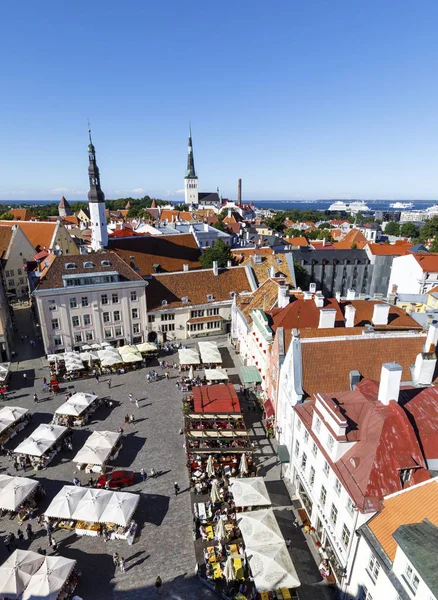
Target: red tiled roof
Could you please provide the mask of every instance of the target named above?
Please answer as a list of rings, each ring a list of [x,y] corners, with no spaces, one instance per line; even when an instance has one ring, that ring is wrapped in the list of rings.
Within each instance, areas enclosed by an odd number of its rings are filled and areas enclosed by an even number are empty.
[[[367,240],[360,230],[356,229],[352,229],[347,233],[341,241],[333,243],[336,249],[351,249],[352,244],[356,244],[357,248],[362,249],[368,242]]]
[[[289,244],[293,246],[308,246],[309,244],[308,240],[303,236],[297,236],[299,237],[288,238],[284,238],[285,241]]]
[[[111,238],[123,238],[128,237],[130,238],[134,236],[139,236],[144,235],[140,233],[136,233],[131,227],[125,227],[122,229],[116,229],[109,233],[108,237]]]
[[[36,218],[36,215],[31,212],[30,210],[26,209],[20,209],[16,208],[18,209],[9,209],[11,210],[7,211],[13,215],[15,220],[24,221],[29,221]]]
[[[387,255],[402,256],[408,254],[410,249],[413,247],[413,244],[373,244],[369,243],[367,245],[373,255]]]
[[[165,209],[161,211],[160,220],[161,221],[167,220],[168,222],[177,221],[185,221],[190,222],[195,221],[191,213],[187,211],[182,211]]]
[[[192,389],[194,404],[194,413],[224,414],[241,413],[240,403],[235,390],[232,384],[219,384],[208,386],[196,386]]]
[[[5,257],[6,253],[9,247],[10,242],[12,235],[12,229],[8,227],[6,227],[0,226],[0,259],[6,258]]]
[[[36,250],[41,250],[44,248],[50,248],[56,227],[57,227],[57,223],[32,221],[0,221],[0,225],[6,227],[13,227],[14,225],[18,225]]]
[[[438,253],[415,253],[411,255],[417,260],[417,261],[424,272],[438,272]]]
[[[401,404],[405,402],[405,395],[409,401],[404,404],[404,408],[410,416],[418,431],[424,454],[427,460],[434,460],[438,459],[438,388],[434,387],[424,389],[413,397],[409,393],[402,394]]]

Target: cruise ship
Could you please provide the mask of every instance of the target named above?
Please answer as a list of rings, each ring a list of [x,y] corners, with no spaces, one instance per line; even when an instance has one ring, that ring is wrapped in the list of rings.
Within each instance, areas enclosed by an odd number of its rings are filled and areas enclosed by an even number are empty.
[[[336,201],[330,205],[328,211],[339,212],[348,212],[352,213],[365,212],[371,211],[364,201],[355,201],[348,203],[341,201]]]
[[[401,202],[390,203],[390,207],[396,209],[402,209],[402,210],[406,209],[410,209],[414,207],[414,203],[410,202],[405,203]]]

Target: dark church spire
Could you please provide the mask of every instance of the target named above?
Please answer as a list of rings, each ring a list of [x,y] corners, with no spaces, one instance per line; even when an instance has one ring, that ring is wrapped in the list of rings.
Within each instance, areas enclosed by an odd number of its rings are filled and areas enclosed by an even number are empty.
[[[90,190],[88,194],[88,202],[96,202],[105,203],[105,196],[102,190],[101,191],[99,169],[96,162],[96,157],[95,148],[92,142],[91,133],[91,128],[88,129],[89,135],[89,144],[88,146],[89,162],[88,172],[89,176]]]
[[[191,130],[191,125],[189,122],[189,132],[188,151],[187,168],[185,178],[188,179],[195,179],[197,178],[195,170],[194,161],[193,150]]]

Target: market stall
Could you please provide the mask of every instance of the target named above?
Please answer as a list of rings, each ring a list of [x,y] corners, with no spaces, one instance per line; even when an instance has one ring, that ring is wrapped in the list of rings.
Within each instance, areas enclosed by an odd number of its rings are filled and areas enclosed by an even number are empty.
[[[10,376],[10,368],[11,364],[10,362],[6,362],[4,363],[0,363],[0,388],[3,389],[7,388]]]
[[[284,539],[273,511],[271,507],[268,509],[262,509],[254,511],[242,513],[238,513],[237,518],[237,522],[243,538],[246,547],[251,547],[253,548],[270,544],[284,543]]]
[[[90,436],[85,444],[73,459],[77,463],[78,469],[84,469],[87,473],[92,472],[96,472],[100,473],[105,472],[107,463],[116,459],[122,446],[121,438],[121,434],[107,431],[94,431]]]
[[[179,364],[180,362],[181,367],[187,367],[191,365],[200,365],[201,363],[200,357],[198,353],[195,349],[191,348],[184,348],[178,350]]]
[[[192,391],[191,395],[184,399],[184,403],[187,408],[183,410],[188,416],[204,415],[208,414],[213,415],[220,415],[226,418],[229,415],[241,415],[240,403],[236,392],[232,384],[219,384],[208,386],[195,386]]]
[[[236,507],[244,508],[258,506],[271,506],[272,502],[271,502],[263,477],[251,477],[249,478],[230,478],[230,490],[233,496]]]
[[[143,354],[147,357],[151,357],[159,355],[158,354],[158,349],[157,345],[151,342],[144,342],[136,345],[137,350],[142,354]]]
[[[45,556],[35,552],[24,550],[15,550],[0,567],[0,600],[34,600],[38,598],[48,600],[64,600],[71,597],[77,585],[79,578],[76,568],[76,561],[58,556]]]
[[[138,526],[132,518],[139,500],[138,494],[72,486],[65,486],[52,501],[45,513],[45,518],[55,528],[63,528],[73,530],[79,535],[98,536],[103,534],[109,539],[122,539],[132,543]]]
[[[110,346],[98,351],[99,360],[100,360],[102,368],[107,368],[108,372],[112,372],[110,368],[116,366],[114,365],[119,365],[123,362],[118,350]]]
[[[70,433],[68,428],[63,426],[42,424],[14,450],[14,455],[23,456],[27,464],[38,470],[46,467],[58,452],[62,449],[67,437]]]
[[[100,401],[97,395],[82,393],[75,393],[63,404],[55,411],[52,423],[69,427],[77,426],[78,427],[85,425],[89,420],[91,414],[97,409],[100,404]]]
[[[0,409],[0,444],[4,444],[16,435],[16,434],[27,426],[31,420],[31,416],[28,410],[20,407],[7,406]]]
[[[206,453],[215,452],[223,453],[230,452],[244,452],[252,450],[252,445],[249,437],[247,431],[234,431],[226,430],[186,430],[186,447],[188,451],[195,451],[201,453],[208,452]]]
[[[208,381],[213,382],[228,381],[229,378],[227,373],[225,369],[219,368],[214,368],[210,369],[205,369],[205,377]]]
[[[217,343],[209,341],[198,342],[198,344],[203,364],[208,364],[213,365],[222,364],[222,358],[220,352],[218,348]]]
[[[136,346],[126,345],[125,346],[121,346],[118,350],[122,360],[123,364],[137,363],[142,362],[143,358],[141,354],[138,350]]]
[[[20,522],[24,520],[33,512],[36,505],[36,501],[41,494],[42,489],[38,481],[33,479],[23,477],[0,474],[0,509],[3,511],[8,511],[12,513],[18,513]]]
[[[245,552],[252,574],[257,591],[260,593],[273,591],[279,589],[300,587],[300,583],[288,549],[285,542],[274,544],[246,547]]]

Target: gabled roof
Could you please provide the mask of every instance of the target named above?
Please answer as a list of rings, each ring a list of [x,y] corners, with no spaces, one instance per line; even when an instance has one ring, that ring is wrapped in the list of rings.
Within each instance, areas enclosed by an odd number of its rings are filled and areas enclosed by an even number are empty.
[[[420,266],[423,272],[438,272],[438,253],[415,253],[411,254]]]
[[[183,221],[192,222],[196,220],[189,211],[182,211],[166,209],[162,209],[160,216],[160,221],[166,221],[170,222],[175,221]]]
[[[148,279],[147,296],[148,310],[170,309],[193,305],[207,304],[211,302],[232,301],[232,293],[240,293],[244,291],[251,291],[251,286],[246,273],[245,267],[233,267],[228,269],[219,269],[219,273],[215,276],[212,269],[205,269],[197,271],[185,271],[170,274],[157,274]],[[164,307],[162,303],[164,299],[167,303]],[[183,302],[182,298],[187,298],[187,302]],[[211,301],[207,298],[211,295]]]
[[[371,519],[366,526],[372,533],[391,562],[395,559],[397,544],[392,534],[401,526],[421,522],[426,518],[438,527],[438,481],[434,479],[391,496],[384,499],[382,511]]]
[[[188,264],[190,269],[198,269],[202,267],[199,261],[201,253],[193,234],[177,234],[166,236],[140,236],[123,239],[109,239],[108,248],[116,252],[130,265],[132,256],[135,267],[139,269],[139,273],[144,277],[155,272],[154,265],[159,265],[159,272],[170,272],[183,271],[183,264]]]
[[[390,256],[402,256],[408,254],[411,249],[413,245],[409,243],[401,244],[376,244],[368,243],[367,246],[373,255]]]
[[[7,227],[0,226],[0,259],[7,259],[7,253],[10,243],[13,232],[11,228]]]
[[[269,311],[276,305],[278,297],[278,281],[271,279],[267,279],[260,287],[251,294],[239,295],[236,300],[236,304],[248,322],[251,321],[250,314],[252,310],[257,309],[265,311]]]
[[[356,229],[352,229],[347,233],[341,241],[333,243],[336,249],[346,249],[351,248],[352,244],[356,244],[357,248],[362,249],[368,242],[368,241],[360,230]]]
[[[20,221],[0,221],[0,226],[9,227],[13,227],[14,225],[18,225],[26,236],[37,252],[45,248],[50,248],[52,243],[53,237],[58,223],[56,222]]]
[[[29,221],[36,218],[36,215],[33,213],[28,209],[21,209],[17,208],[15,209],[9,209],[11,210],[7,211],[13,215],[15,220],[24,221]]]
[[[240,265],[251,265],[253,271],[255,275],[256,280],[259,285],[264,282],[270,277],[269,272],[271,267],[274,267],[275,273],[274,277],[284,277],[288,283],[295,287],[295,283],[293,274],[289,265],[287,257],[289,256],[291,266],[293,262],[291,254],[281,253],[274,254],[270,248],[267,252],[258,252],[257,250],[252,253],[246,252],[241,254],[240,256],[233,253],[236,257]],[[254,262],[254,255],[260,255],[260,262]]]
[[[297,236],[299,237],[288,238],[284,238],[285,241],[289,244],[293,246],[308,246],[309,244],[308,240],[303,236]]]

